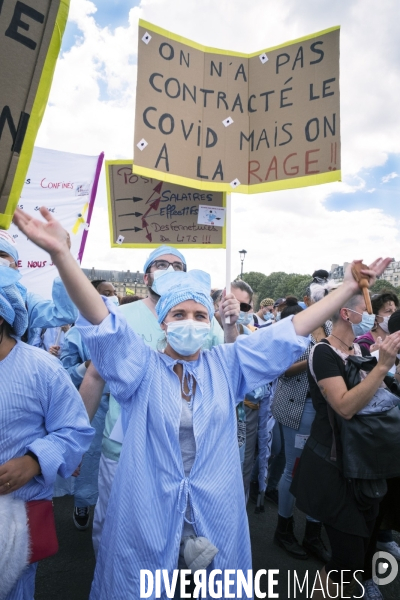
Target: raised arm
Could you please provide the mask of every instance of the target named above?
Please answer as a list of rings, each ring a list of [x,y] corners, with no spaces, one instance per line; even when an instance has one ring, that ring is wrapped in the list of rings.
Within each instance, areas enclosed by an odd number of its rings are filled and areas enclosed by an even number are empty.
[[[344,306],[347,301],[359,291],[359,287],[352,274],[352,268],[358,263],[363,262],[358,260],[352,263],[347,267],[344,279],[343,284],[324,298],[310,307],[294,316],[293,323],[296,333],[303,336],[309,335],[313,331],[319,326],[326,322],[334,313]],[[377,276],[381,275],[392,259],[390,258],[383,259],[379,258],[372,263],[367,269],[360,271],[368,279],[369,287],[375,283]]]
[[[46,221],[35,219],[23,211],[17,208],[15,212],[13,221],[22,232],[34,243],[49,253],[57,269],[71,299],[85,319],[95,325],[100,324],[108,315],[108,309],[95,289],[90,283],[71,254],[68,245],[68,234],[61,225],[49,212],[46,208],[42,207],[39,211]]]

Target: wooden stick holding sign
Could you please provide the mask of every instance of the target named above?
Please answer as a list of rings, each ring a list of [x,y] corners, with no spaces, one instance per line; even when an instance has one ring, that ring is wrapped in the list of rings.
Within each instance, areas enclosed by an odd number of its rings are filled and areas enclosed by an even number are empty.
[[[232,194],[228,193],[226,199],[226,263],[226,294],[231,294],[231,195]],[[230,315],[225,318],[225,324],[230,324]]]

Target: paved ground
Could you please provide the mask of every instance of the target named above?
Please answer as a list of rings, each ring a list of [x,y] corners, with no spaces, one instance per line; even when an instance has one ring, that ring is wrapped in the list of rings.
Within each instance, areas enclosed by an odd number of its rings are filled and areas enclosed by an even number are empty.
[[[57,529],[61,549],[57,555],[42,562],[38,568],[35,600],[84,600],[88,599],[95,562],[91,542],[91,529],[81,532],[75,529],[72,520],[73,503],[71,497],[55,498],[55,506]],[[272,540],[277,518],[277,507],[266,501],[265,513],[254,514],[254,505],[250,503],[248,511],[252,542],[254,571],[261,569],[279,569],[278,584],[274,591],[279,593],[279,598],[285,600],[292,598],[308,598],[307,594],[297,592],[295,597],[292,584],[290,595],[288,591],[288,571],[293,583],[295,569],[301,582],[308,571],[309,580],[313,581],[317,570],[323,566],[311,558],[305,561],[296,560],[287,556],[285,552],[273,544]],[[380,588],[386,600],[400,600],[400,574],[392,584]],[[296,531],[301,541],[305,523],[304,515],[296,513]],[[266,585],[261,584],[262,591],[268,592]],[[265,581],[265,576],[261,581]]]

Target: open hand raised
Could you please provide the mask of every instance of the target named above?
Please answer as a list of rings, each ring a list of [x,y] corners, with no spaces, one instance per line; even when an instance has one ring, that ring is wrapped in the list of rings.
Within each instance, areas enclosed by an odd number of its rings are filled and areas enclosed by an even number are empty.
[[[45,221],[33,218],[23,210],[17,208],[14,215],[13,221],[22,232],[34,243],[41,248],[49,253],[52,257],[60,253],[69,252],[70,244],[69,235],[60,224],[50,213],[45,207],[41,207],[40,212]]]

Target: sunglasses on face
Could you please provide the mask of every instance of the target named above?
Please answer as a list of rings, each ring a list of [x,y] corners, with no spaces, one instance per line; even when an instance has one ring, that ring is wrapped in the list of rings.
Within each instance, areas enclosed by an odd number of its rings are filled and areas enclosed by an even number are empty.
[[[250,304],[241,302],[240,305],[240,311],[245,312],[249,312],[251,309],[252,308]]]
[[[167,270],[171,265],[175,271],[186,271],[186,265],[185,265],[181,262],[176,261],[171,263],[171,262],[164,260],[155,260],[148,268],[148,273],[153,265],[154,266],[155,266],[157,270]]]

